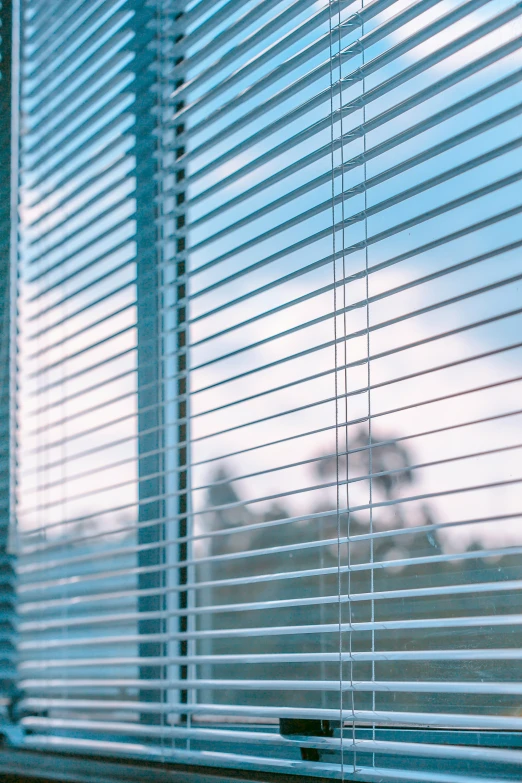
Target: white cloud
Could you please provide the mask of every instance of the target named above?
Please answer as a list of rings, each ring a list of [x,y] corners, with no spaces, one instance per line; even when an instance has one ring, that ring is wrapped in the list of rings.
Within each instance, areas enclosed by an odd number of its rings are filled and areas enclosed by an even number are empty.
[[[393,409],[419,401],[446,396],[516,375],[521,362],[520,351],[461,364],[449,370],[426,374],[409,382],[390,385],[371,393],[373,411]],[[387,437],[400,437],[520,408],[520,388],[514,383],[497,389],[454,397],[450,402],[410,408],[406,414],[374,419],[374,433]],[[451,430],[441,434],[409,441],[415,465],[522,443],[522,417],[511,417],[492,423]],[[485,484],[517,475],[518,450],[456,461],[416,471],[417,482],[405,494],[421,494]],[[472,330],[443,340],[427,341],[421,348],[397,353],[371,364],[372,384],[386,378],[394,378],[482,353],[488,346]],[[269,419],[261,425],[207,441],[196,450],[198,459],[270,441],[334,423],[333,409],[319,406],[294,415]],[[297,386],[243,405],[227,408],[207,418],[209,432],[236,425],[240,416],[247,421],[334,395],[333,375],[327,375],[308,386]],[[519,510],[520,487],[516,484],[499,489],[458,493],[430,500],[436,517],[445,522],[482,517]],[[274,465],[295,462],[335,448],[333,431],[312,439],[293,440],[272,449],[258,449],[228,460],[229,470],[236,475],[268,469]],[[237,484],[244,498],[253,498],[294,489],[319,481],[307,464],[297,469],[275,472]],[[451,327],[452,322],[467,321],[443,310],[427,318],[406,320],[392,330],[389,345],[399,345],[424,340]],[[490,545],[522,541],[522,531],[518,522],[457,529],[449,534],[449,545],[457,547],[477,538]],[[227,384],[197,397],[201,408],[216,408],[234,399],[258,393],[264,375],[255,373],[236,384],[232,395]],[[236,332],[220,342],[215,352],[221,354],[265,336],[263,321],[258,321],[257,334],[250,330],[244,340]],[[379,288],[392,289],[408,281],[412,271],[398,267],[379,273]],[[276,359],[276,344],[268,343],[244,355],[243,363],[262,365]],[[270,386],[281,385],[296,378],[287,362],[274,367],[268,380]],[[292,513],[305,513],[310,510],[309,494],[287,496],[282,501]],[[307,332],[296,331],[284,341],[284,352],[289,355],[304,349]],[[198,373],[197,387],[209,385],[223,377],[218,363]],[[396,316],[399,310],[396,296],[383,301],[372,321]],[[426,292],[420,287],[407,291],[408,309],[416,309],[426,303]],[[313,332],[314,343],[333,338],[333,321],[328,319]],[[278,315],[278,332],[292,327],[296,321],[290,309]],[[298,370],[304,375],[321,369],[315,354],[309,356]],[[349,419],[367,406],[367,395],[349,401]],[[351,504],[364,503],[367,490],[363,485],[352,485]],[[369,342],[373,354],[386,344],[386,335],[374,333]],[[348,356],[365,355],[363,341],[348,343]],[[365,367],[353,372],[349,384],[364,386]],[[246,303],[233,313],[238,322],[249,317],[250,306]],[[201,486],[211,475],[211,470],[195,472],[195,479]],[[415,523],[417,504],[408,505],[410,523]],[[290,298],[304,292],[296,282]],[[306,315],[314,318],[313,299]],[[198,434],[206,431],[199,425]]]
[[[512,6],[507,0],[493,0],[457,22],[420,44],[405,55],[405,59],[412,61],[428,56]],[[517,17],[487,35],[459,50],[448,58],[434,66],[435,70],[446,72],[455,70],[510,41],[522,33],[522,16]],[[437,19],[461,5],[457,0],[443,0],[393,34],[391,38],[393,43],[397,43],[414,34]],[[498,69],[511,68],[522,63],[522,49],[519,49],[508,57],[498,61],[494,67]],[[402,0],[395,4],[394,13],[399,11],[408,4]]]

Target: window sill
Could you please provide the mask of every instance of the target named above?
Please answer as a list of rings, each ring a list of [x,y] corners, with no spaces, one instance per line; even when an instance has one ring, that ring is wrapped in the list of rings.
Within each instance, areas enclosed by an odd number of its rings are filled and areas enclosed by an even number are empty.
[[[70,755],[39,751],[27,751],[3,747],[0,751],[0,774],[2,783],[60,783],[234,783],[295,783],[299,779],[293,775],[278,775],[266,773],[242,772],[238,770],[215,770],[158,763],[109,760],[87,756]],[[313,777],[314,783],[321,783],[321,778]]]

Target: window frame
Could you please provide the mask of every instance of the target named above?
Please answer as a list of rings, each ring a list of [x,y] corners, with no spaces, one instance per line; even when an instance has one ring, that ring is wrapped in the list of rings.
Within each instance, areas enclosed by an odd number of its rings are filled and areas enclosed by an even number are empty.
[[[138,188],[137,222],[143,226],[136,233],[139,247],[136,258],[143,260],[138,266],[138,329],[144,327],[138,339],[138,355],[149,356],[149,362],[138,360],[138,396],[147,394],[147,403],[138,402],[138,409],[153,406],[152,416],[156,430],[154,445],[143,450],[143,456],[150,450],[155,453],[156,461],[141,472],[147,457],[139,456],[140,522],[150,519],[141,517],[143,506],[140,500],[147,495],[146,484],[153,497],[165,496],[165,473],[171,473],[163,461],[164,440],[161,426],[165,412],[162,344],[163,340],[161,319],[154,305],[163,296],[161,281],[151,294],[146,287],[155,273],[158,256],[155,242],[151,242],[151,226],[158,218],[152,195],[155,170],[154,164],[155,140],[149,131],[145,144],[140,144],[140,153],[145,157],[137,163]],[[150,761],[132,762],[127,758],[84,756],[77,752],[32,751],[17,749],[15,742],[12,748],[2,750],[0,754],[0,768],[6,776],[12,774],[27,780],[35,779],[74,781],[85,780],[85,765],[89,766],[89,779],[113,781],[126,780],[177,780],[219,783],[233,779],[248,781],[292,781],[296,776],[261,773],[245,773],[237,769],[226,770]],[[181,398],[187,398],[187,372],[182,360],[186,338],[187,304],[183,286],[186,278],[185,262],[180,260],[176,267],[178,363],[177,374],[186,383],[179,390],[177,417],[178,437],[178,494],[179,538],[187,537],[190,495],[189,470],[189,436],[187,431],[188,411]],[[159,522],[138,532],[139,544],[158,542],[158,548],[139,554],[139,566],[156,565],[164,554],[164,540],[170,538],[166,530],[165,500],[155,501],[156,511],[151,518]],[[140,646],[140,654],[146,660],[140,670],[142,680],[166,678],[166,665],[147,666],[146,658],[166,654],[166,642],[150,643],[144,641]],[[165,606],[165,597],[159,596],[140,598],[140,611],[153,611]],[[163,587],[164,571],[151,575],[145,574],[147,581],[139,583],[140,588]],[[143,633],[165,633],[165,622],[161,620],[143,621]],[[180,609],[188,607],[189,593],[182,590],[178,592]],[[189,558],[186,543],[180,543],[178,556],[181,563]],[[151,419],[139,426],[138,441],[141,448],[143,440],[140,430],[151,430]],[[178,568],[180,584],[188,582],[188,568]],[[146,97],[137,90],[137,103],[147,109]],[[179,632],[186,630],[187,616],[179,616]],[[184,239],[178,237],[176,249],[182,254],[184,249]],[[181,665],[180,679],[188,678],[188,667]],[[180,645],[180,655],[187,655],[187,643],[182,641]],[[4,0],[4,6],[18,7],[17,0]],[[487,731],[476,731],[478,742],[487,735]],[[165,696],[151,691],[151,702]],[[145,688],[141,693],[142,700],[147,701]],[[150,363],[151,344],[155,362]],[[142,720],[150,722],[150,715],[144,714]],[[180,691],[181,702],[186,691]],[[141,116],[138,122],[145,122],[145,117]],[[455,736],[463,732],[453,731]]]

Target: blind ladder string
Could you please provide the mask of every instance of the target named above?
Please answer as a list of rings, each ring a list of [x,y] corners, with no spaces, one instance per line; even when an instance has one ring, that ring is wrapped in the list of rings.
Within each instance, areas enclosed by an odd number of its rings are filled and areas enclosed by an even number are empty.
[[[339,418],[339,404],[340,400],[338,374],[337,293],[336,244],[335,189],[335,143],[334,126],[335,102],[333,65],[334,47],[332,20],[334,9],[333,4],[336,0],[329,0],[329,46],[330,50],[329,67],[330,90],[331,132],[331,164],[332,234],[333,302],[334,356],[335,367],[334,378],[335,420],[336,487],[337,556],[337,576],[339,665],[339,716],[340,738],[340,764],[341,780],[344,781],[343,705],[343,650],[341,584],[341,556],[340,475]],[[339,0],[337,0],[339,13]]]
[[[369,521],[370,543],[370,563],[374,564],[373,485],[373,448],[372,425],[371,390],[370,315],[369,269],[368,221],[367,212],[368,208],[367,171],[367,140],[365,131],[362,136],[363,148],[364,214],[365,289],[366,297],[366,341],[367,363],[368,415],[368,464],[369,486]],[[373,627],[371,633],[371,649],[372,653],[371,670],[371,681],[375,684],[375,628]],[[366,101],[364,100],[366,92],[366,79],[364,76],[362,82],[363,104],[363,127],[366,128]],[[370,568],[370,592],[373,597],[374,591],[374,580],[375,568]],[[375,601],[372,597],[371,604],[371,620],[373,626],[375,622]],[[374,715],[376,710],[376,692],[375,687],[372,691],[372,708]],[[375,722],[372,722],[372,741],[376,742],[376,729]],[[365,47],[362,51],[362,67],[364,71],[366,55]],[[375,753],[372,753],[372,766],[375,767]],[[364,17],[360,32],[364,37]],[[364,10],[364,0],[361,0],[361,9]]]
[[[158,189],[161,193],[163,189],[163,136],[164,104],[163,91],[165,86],[163,76],[163,53],[164,37],[162,32],[165,20],[164,9],[164,0],[157,0],[156,11],[156,45],[157,101],[156,105],[158,128],[156,147],[157,151]],[[158,328],[161,334],[163,325],[162,278],[162,252],[165,223],[162,219],[158,221],[156,239],[158,244],[156,257],[158,263],[156,277],[157,292],[156,301],[158,316]],[[161,727],[160,744],[161,760],[165,762],[165,732],[166,710],[162,709],[160,715],[160,723]],[[160,605],[161,615],[160,622],[161,632],[165,633],[167,620],[165,613],[167,596],[162,594]],[[163,360],[158,359],[158,381],[159,389],[163,388],[164,383],[163,372]],[[168,678],[169,671],[167,667],[164,665],[160,667],[160,679],[164,681]],[[165,444],[161,443],[159,456],[162,461],[158,469],[163,472],[165,466],[163,456],[161,452]],[[165,530],[163,521],[162,526],[162,544],[163,552],[162,559],[165,559]],[[164,589],[167,583],[167,575],[164,571],[159,578]],[[157,207],[162,218],[166,203],[162,200]],[[169,698],[169,689],[162,696],[162,701]],[[164,655],[166,646],[160,646]],[[139,510],[136,517],[139,519]]]
[[[351,597],[351,542],[350,538],[351,528],[349,467],[349,445],[348,366],[348,346],[347,337],[348,333],[347,316],[348,311],[347,290],[346,254],[345,191],[344,125],[343,98],[342,47],[342,34],[341,1],[337,0],[337,17],[339,77],[338,81],[339,90],[340,141],[339,146],[341,178],[341,222],[342,228],[341,237],[342,245],[341,249],[342,259],[343,330],[344,414],[345,489],[346,525],[347,549],[347,595]],[[351,724],[352,756],[353,774],[355,774],[357,762],[355,734],[355,697],[352,649],[353,645],[352,620],[352,605],[350,599],[347,603],[348,619],[348,638]],[[360,35],[364,35],[363,26]],[[363,49],[363,64],[364,62],[364,47]]]

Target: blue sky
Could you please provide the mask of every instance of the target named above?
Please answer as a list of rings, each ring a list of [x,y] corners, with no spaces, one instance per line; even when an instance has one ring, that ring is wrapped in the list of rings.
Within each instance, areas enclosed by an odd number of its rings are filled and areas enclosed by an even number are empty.
[[[214,213],[188,236],[193,246],[318,177],[319,184],[246,225],[236,227],[188,254],[191,270],[209,265],[191,278],[192,406],[195,462],[250,448],[241,458],[225,460],[232,475],[257,472],[333,449],[333,431],[262,449],[265,442],[335,424],[335,405],[330,401],[291,415],[275,415],[334,395],[333,301],[332,222],[347,224],[335,234],[335,250],[348,249],[336,263],[335,277],[360,275],[337,292],[337,308],[351,306],[346,318],[337,318],[337,334],[359,334],[346,342],[347,359],[351,364],[367,356],[366,317],[371,325],[370,354],[394,352],[371,362],[370,377],[373,384],[501,348],[518,341],[520,314],[435,340],[433,336],[517,309],[520,303],[520,281],[500,286],[408,319],[405,315],[522,273],[519,248],[487,258],[488,252],[521,239],[518,205],[522,204],[520,180],[514,176],[520,167],[519,83],[514,76],[510,86],[444,120],[335,177],[335,194],[347,192],[332,214],[330,77],[328,21],[322,4],[298,3],[299,12],[267,32],[277,12],[287,13],[292,3],[284,1],[203,58],[198,55],[212,39],[203,37],[188,52],[189,74],[196,86],[185,91],[186,106],[201,100],[201,108],[186,111],[189,222]],[[378,40],[375,30],[409,7],[399,0],[342,39],[342,50],[357,52],[334,67],[333,79],[344,78],[343,106],[430,57],[434,63],[376,99],[342,117],[344,135],[397,106],[412,104],[392,118],[334,150],[334,166],[345,164],[389,139],[522,69],[520,9],[506,0],[460,3],[447,0],[423,4],[424,12]],[[120,177],[122,184],[107,196],[93,194],[95,204],[79,218],[74,216],[79,196],[60,191],[65,204],[57,231],[36,247],[57,239],[62,243],[36,267],[37,275],[52,261],[71,255],[48,279],[31,283],[35,268],[25,264],[23,297],[53,282],[58,287],[40,297],[36,305],[21,302],[23,317],[70,294],[63,313],[133,279],[133,162],[124,136],[99,163],[108,184]],[[519,408],[517,383],[411,409],[411,404],[520,375],[521,349],[514,349],[350,397],[350,419],[407,405],[408,411],[378,418],[378,431],[385,437],[402,436]],[[127,463],[127,467],[107,468],[99,479],[103,486],[135,481],[135,462],[127,443],[136,434],[134,379],[132,375],[89,393],[89,406],[106,401],[104,422],[119,408],[128,418],[100,433],[69,441],[69,457],[106,441],[107,460]],[[480,424],[446,436],[412,437],[409,445],[416,462],[428,462],[522,442],[521,420],[516,415],[495,424]],[[515,475],[517,450],[418,470],[417,493],[485,482],[492,476]],[[453,495],[432,501],[443,521],[517,507],[518,486]],[[85,221],[84,238],[100,230],[99,213],[112,205],[113,211],[104,219],[116,251],[103,262],[107,269],[128,265],[96,289],[79,292],[99,272],[94,265],[69,281],[67,277],[101,250],[75,251],[74,227]],[[104,303],[70,320],[68,336],[87,328],[90,340],[111,326],[128,330],[104,351],[131,349],[136,341],[129,288],[111,299],[114,309],[129,308],[108,323],[89,327],[106,312]],[[306,486],[313,480],[309,465],[236,483],[242,497],[253,498]],[[367,254],[355,243],[510,175],[512,183],[369,245]],[[60,487],[60,467],[46,470],[58,487],[46,495],[58,503],[82,490],[81,474],[97,468],[96,454],[72,460],[66,491]],[[236,80],[233,71],[300,24],[305,24],[319,15],[303,37]],[[360,184],[467,130],[469,138],[367,189],[366,198]],[[462,170],[441,183],[362,219],[361,212],[460,165]],[[125,74],[129,61],[124,53],[114,64],[116,78],[106,98],[122,95],[114,114],[132,105],[132,82]],[[507,21],[476,41],[435,62],[437,53],[503,12]],[[28,207],[58,183],[55,173],[46,173],[45,185],[27,183],[22,212],[28,220],[38,219],[39,206]],[[448,87],[454,73],[512,41],[510,54]],[[257,81],[310,44],[312,53],[264,88],[256,89]],[[421,30],[461,8],[473,11],[420,42]],[[134,355],[88,377],[94,383],[135,368]],[[513,216],[444,242],[441,238],[512,208]],[[288,498],[289,511],[301,514],[318,502],[319,494],[301,493]],[[315,122],[322,128],[273,158],[270,151]],[[479,532],[484,539],[511,542],[519,539],[518,525]],[[125,501],[129,488],[99,490],[99,509]],[[313,99],[312,107],[267,136],[263,128]],[[419,40],[374,72],[371,64],[412,36]],[[368,379],[366,363],[349,369],[348,389],[363,388]],[[278,172],[323,148],[323,154],[281,180]],[[193,470],[194,487],[206,484],[216,464],[210,463]],[[465,163],[510,143],[510,147],[466,172]],[[377,40],[362,55],[353,48],[361,32]],[[438,272],[482,254],[483,260],[449,275]],[[282,101],[276,96],[297,79],[305,79],[304,87]],[[447,546],[461,547],[478,534],[470,527]],[[226,54],[251,36],[254,43],[233,59]],[[261,417],[266,421],[216,436],[212,434]],[[83,403],[72,400],[53,413],[81,411]],[[88,412],[65,434],[92,426]],[[221,141],[199,155],[195,148],[218,135]],[[81,513],[86,500],[66,501],[70,513]],[[432,97],[419,103],[412,96],[435,85]],[[245,274],[245,270],[275,253],[277,259]],[[355,3],[345,3],[342,21],[359,8]],[[36,229],[35,238],[55,224],[56,216]],[[194,492],[196,509],[206,502],[203,490]],[[81,389],[81,381],[67,381],[68,394]],[[321,377],[291,387],[292,381],[322,373]],[[489,119],[492,127],[479,133],[471,129]],[[230,100],[236,107],[209,121]],[[296,218],[323,203],[327,205],[301,221]],[[298,298],[300,302],[268,315],[263,314]],[[242,126],[241,116],[255,110],[253,121]],[[421,347],[398,351],[399,346],[422,341]],[[344,344],[338,344],[337,364],[343,364]],[[279,232],[277,226],[295,217],[295,224]],[[509,109],[513,114],[503,122],[492,120]],[[314,67],[320,70],[319,79],[305,81]],[[392,318],[399,321],[383,329],[372,328]],[[366,309],[366,264],[371,305]],[[260,397],[260,392],[287,385],[285,389]],[[332,129],[335,141],[342,131],[339,120]],[[72,351],[83,338],[68,337]],[[197,171],[207,165],[210,173],[198,179]],[[220,155],[229,155],[220,166],[211,166]],[[285,336],[267,343],[264,338],[284,332]],[[229,90],[216,89],[230,75]],[[261,183],[272,176],[274,185],[262,189]],[[245,14],[256,4],[249,1],[240,11]],[[227,17],[222,25],[225,31],[235,19]],[[50,459],[59,458],[60,448],[50,451]],[[334,29],[332,53],[339,51]],[[126,123],[112,131],[115,141]],[[316,232],[322,234],[315,242],[305,241]],[[108,404],[126,393],[125,402]],[[334,502],[327,491],[321,502]],[[411,284],[433,274],[429,282]],[[225,304],[214,316],[204,315]],[[362,481],[361,498],[369,489]]]

